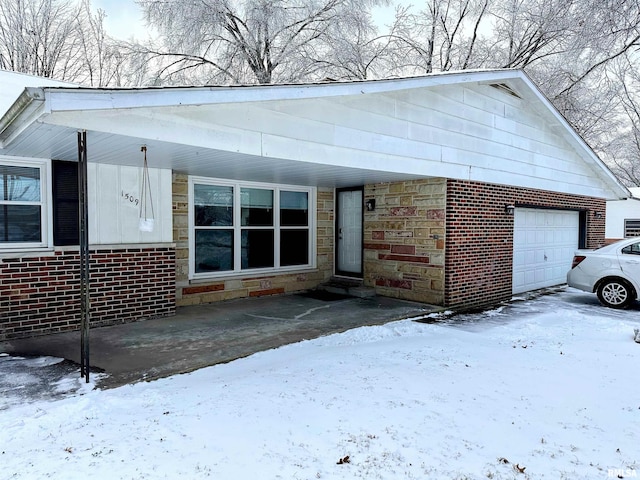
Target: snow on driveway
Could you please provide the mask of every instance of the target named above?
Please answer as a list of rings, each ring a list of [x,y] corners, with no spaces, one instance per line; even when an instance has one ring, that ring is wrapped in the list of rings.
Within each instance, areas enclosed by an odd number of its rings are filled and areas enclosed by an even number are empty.
[[[355,479],[591,479],[640,477],[640,345],[633,342],[633,329],[640,326],[640,310],[617,311],[601,308],[593,296],[571,290],[527,300],[481,314],[445,317],[432,324],[406,320],[375,327],[366,327],[253,355],[240,360],[165,379],[64,398],[10,406],[0,412],[0,479],[164,479]]]

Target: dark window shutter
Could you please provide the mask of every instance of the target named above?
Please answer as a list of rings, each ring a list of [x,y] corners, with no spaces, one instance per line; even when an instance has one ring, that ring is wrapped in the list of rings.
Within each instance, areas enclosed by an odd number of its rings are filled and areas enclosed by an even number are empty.
[[[78,227],[79,209],[78,182],[78,164],[75,162],[61,161],[52,161],[53,179],[53,227],[54,245],[58,246],[79,245],[79,231]]]

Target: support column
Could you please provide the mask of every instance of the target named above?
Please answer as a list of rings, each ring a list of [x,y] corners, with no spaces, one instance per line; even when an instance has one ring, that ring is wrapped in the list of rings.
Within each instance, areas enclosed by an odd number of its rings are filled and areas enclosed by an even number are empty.
[[[87,156],[87,138],[86,131],[78,131],[78,178],[79,200],[79,223],[80,279],[81,320],[80,324],[81,338],[81,376],[85,378],[87,383],[89,383],[89,368],[90,364],[89,355],[90,298],[89,297],[89,264],[90,260],[88,230]]]

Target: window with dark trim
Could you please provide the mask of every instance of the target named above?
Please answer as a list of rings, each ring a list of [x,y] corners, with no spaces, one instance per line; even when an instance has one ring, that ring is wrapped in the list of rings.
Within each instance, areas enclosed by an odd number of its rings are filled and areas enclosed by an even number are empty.
[[[640,219],[625,219],[625,227],[624,234],[625,238],[640,236]]]

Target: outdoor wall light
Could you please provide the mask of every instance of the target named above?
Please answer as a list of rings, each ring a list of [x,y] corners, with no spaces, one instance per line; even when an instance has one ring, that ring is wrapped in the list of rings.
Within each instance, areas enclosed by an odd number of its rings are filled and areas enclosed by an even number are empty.
[[[596,218],[601,218],[603,216],[602,212],[596,211],[591,212],[593,213],[593,217]]]
[[[504,208],[505,214],[509,215],[513,215],[515,210],[515,206],[513,205],[511,205],[505,204]]]
[[[366,200],[365,204],[367,212],[368,211],[375,211],[376,200],[374,199],[368,199],[370,200]]]

